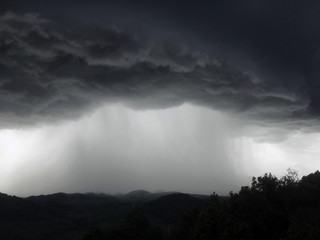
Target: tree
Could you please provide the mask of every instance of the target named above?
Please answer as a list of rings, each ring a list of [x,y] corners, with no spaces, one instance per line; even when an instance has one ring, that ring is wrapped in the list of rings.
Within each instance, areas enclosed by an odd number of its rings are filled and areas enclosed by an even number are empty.
[[[221,239],[221,235],[223,231],[226,218],[226,214],[225,210],[224,205],[221,199],[217,194],[213,193],[209,198],[207,202],[206,207],[202,210],[200,214],[197,222],[195,226],[194,235],[194,239],[200,240]]]

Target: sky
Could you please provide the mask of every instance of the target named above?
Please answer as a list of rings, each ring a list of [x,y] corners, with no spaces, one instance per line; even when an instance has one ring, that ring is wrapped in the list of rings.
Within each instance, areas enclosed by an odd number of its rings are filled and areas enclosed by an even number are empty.
[[[83,1],[31,1],[5,0],[0,2],[0,192],[21,196],[25,196],[58,192],[88,192],[121,193],[139,189],[154,191],[176,191],[209,194],[213,192],[226,194],[250,183],[251,177],[270,172],[278,176],[283,176],[288,168],[295,168],[301,177],[320,169],[320,130],[319,126],[320,106],[320,14],[320,3],[313,1],[284,0],[208,1],[103,1],[99,0]]]

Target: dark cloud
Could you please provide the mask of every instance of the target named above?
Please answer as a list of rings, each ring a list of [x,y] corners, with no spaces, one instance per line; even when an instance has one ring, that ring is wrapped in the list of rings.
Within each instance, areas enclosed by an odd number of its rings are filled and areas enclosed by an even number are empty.
[[[318,154],[320,99],[319,69],[320,29],[319,3],[314,1],[248,0],[181,1],[75,0],[66,1],[14,0],[1,0],[0,5],[0,123],[1,165],[2,189],[7,192],[33,193],[60,191],[127,191],[136,188],[207,192],[213,190],[230,191],[244,179],[240,175],[255,175],[264,171],[279,172],[296,164],[304,171],[315,167]],[[35,128],[7,130],[3,128],[16,128],[38,124]],[[66,119],[78,119],[57,124],[47,124]],[[136,110],[165,109],[160,111],[136,111]]]
[[[206,45],[208,52],[196,51],[194,46],[190,41],[190,47],[183,43],[160,39],[148,39],[136,30],[108,24],[77,24],[66,21],[50,20],[40,15],[30,13],[26,14],[5,13],[0,18],[0,114],[2,122],[11,124],[55,119],[74,118],[106,101],[120,101],[134,108],[165,108],[187,102],[231,112],[240,112],[254,119],[277,120],[307,120],[317,118],[320,110],[318,56],[319,48],[317,39],[320,35],[317,26],[312,24],[316,15],[305,15],[312,10],[305,4],[301,14],[295,15],[298,5],[293,8],[284,9],[284,16],[281,9],[285,7],[280,4],[265,3],[260,5],[251,1],[241,4],[241,11],[237,10],[239,3],[228,6],[218,1],[213,4],[206,3],[216,14],[209,15],[204,7],[197,7],[192,11],[200,18],[185,32],[181,27],[181,33],[192,36],[192,32],[201,34],[209,29],[200,42],[204,43],[214,39],[212,46]],[[186,16],[191,10],[191,6],[186,3],[186,8],[177,14],[182,18],[174,23],[180,25],[179,21],[190,23]],[[169,10],[168,15],[172,16],[178,9],[174,4]],[[195,30],[195,26],[200,25],[204,28]]]

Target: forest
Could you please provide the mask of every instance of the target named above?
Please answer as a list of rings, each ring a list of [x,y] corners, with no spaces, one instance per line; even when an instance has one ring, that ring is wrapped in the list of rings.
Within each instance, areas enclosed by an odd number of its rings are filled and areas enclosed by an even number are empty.
[[[59,193],[21,198],[0,193],[0,239],[71,239],[94,240],[102,239],[119,240],[125,239],[130,240],[146,239],[161,240],[204,240],[215,239],[219,240],[236,239],[264,239],[285,240],[320,239],[320,172],[317,171],[299,179],[296,171],[289,169],[286,175],[279,178],[269,173],[257,177],[253,177],[250,186],[244,186],[236,193],[230,192],[229,196],[218,196],[215,192],[209,196],[171,192],[165,193],[150,193],[142,190],[119,196],[102,194],[71,194]]]

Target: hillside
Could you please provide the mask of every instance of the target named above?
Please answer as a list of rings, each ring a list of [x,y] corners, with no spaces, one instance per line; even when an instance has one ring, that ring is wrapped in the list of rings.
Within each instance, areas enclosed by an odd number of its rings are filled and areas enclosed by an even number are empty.
[[[279,179],[270,173],[256,178],[252,178],[251,186],[243,186],[238,193],[232,193],[227,197],[221,197],[215,194],[208,196],[180,193],[152,193],[141,190],[131,192],[127,194],[114,196],[102,194],[73,194],[59,193],[21,198],[0,193],[0,240],[20,239],[27,240],[49,239],[115,240],[142,239],[164,240],[197,239],[242,240],[246,239],[279,240],[320,240],[320,172],[318,171],[298,179],[296,172],[292,171]]]
[[[191,208],[196,203],[198,206],[203,201],[189,195],[183,193],[177,200],[175,194],[167,193],[150,193],[146,191],[139,190],[120,196],[116,196],[101,194],[83,194],[77,193],[73,194],[59,193],[21,198],[4,194],[0,194],[0,239],[72,239],[78,239],[84,236],[85,233],[97,227],[109,228],[117,225],[127,216],[134,206],[142,207],[151,220],[157,223],[160,215],[160,223],[167,226],[178,219],[172,217],[170,211],[157,212],[157,209],[164,209],[166,204],[176,206],[178,201],[184,202],[183,208],[179,208],[180,213],[184,209]],[[172,218],[171,222],[166,220]],[[195,200],[190,202],[190,198]]]

